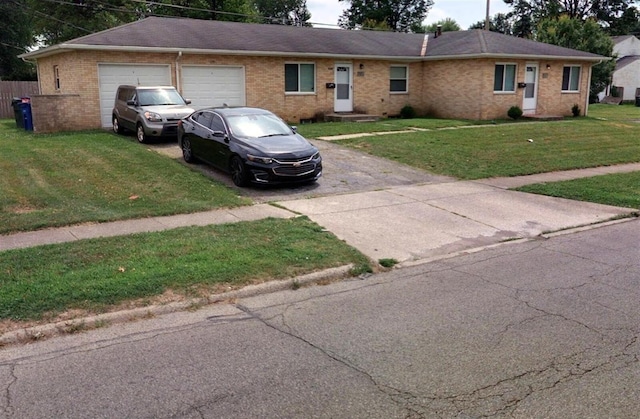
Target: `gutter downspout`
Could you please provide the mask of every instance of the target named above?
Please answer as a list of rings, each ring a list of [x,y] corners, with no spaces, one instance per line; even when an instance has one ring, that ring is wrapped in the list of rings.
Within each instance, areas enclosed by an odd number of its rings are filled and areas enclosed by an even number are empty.
[[[180,61],[182,57],[182,51],[179,51],[175,61],[175,67],[176,87],[177,91],[181,93],[182,95],[180,76]]]
[[[36,68],[37,75],[38,89],[39,94],[42,94],[40,68],[37,64],[37,60],[30,60],[25,58],[21,58],[22,61],[28,63],[34,64]]]
[[[585,109],[584,116],[588,116],[588,110],[590,95],[590,90],[592,75],[593,66],[601,64],[604,60],[600,60],[597,64],[593,64],[589,67],[588,78],[588,82],[587,86],[588,88],[584,108]]]

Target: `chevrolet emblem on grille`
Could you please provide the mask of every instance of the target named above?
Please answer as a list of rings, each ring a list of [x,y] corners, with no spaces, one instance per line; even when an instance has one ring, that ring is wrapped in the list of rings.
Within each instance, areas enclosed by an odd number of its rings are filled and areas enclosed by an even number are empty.
[[[300,167],[301,165],[301,163],[297,162],[293,163],[293,166],[296,167]]]

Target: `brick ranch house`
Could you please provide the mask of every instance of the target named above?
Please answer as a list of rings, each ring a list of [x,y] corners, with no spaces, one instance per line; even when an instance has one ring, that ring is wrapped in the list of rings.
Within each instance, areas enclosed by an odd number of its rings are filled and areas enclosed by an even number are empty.
[[[327,29],[173,18],[150,17],[145,19],[21,55],[23,59],[37,63],[40,94],[32,97],[35,130],[40,132],[109,127],[116,88],[119,84],[174,85],[197,108],[208,106],[241,105],[267,108],[290,122],[320,119],[330,113],[353,112],[382,116],[396,116],[405,105],[410,105],[421,115],[476,120],[505,118],[510,106],[519,106],[529,115],[571,115],[571,107],[577,103],[586,114],[592,66],[607,57],[481,30],[446,32],[439,35]]]

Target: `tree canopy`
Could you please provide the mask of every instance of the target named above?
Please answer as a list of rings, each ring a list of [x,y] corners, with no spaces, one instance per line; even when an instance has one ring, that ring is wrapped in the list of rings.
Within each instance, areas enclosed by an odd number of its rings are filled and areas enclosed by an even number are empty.
[[[26,52],[34,43],[31,18],[25,10],[25,0],[12,0],[0,2],[0,16],[2,16],[6,23],[0,26],[0,80],[35,80],[35,72],[32,65],[24,62],[16,56]]]
[[[512,9],[510,16],[514,17],[513,30],[514,35],[529,38],[533,37],[539,23],[545,19],[566,16],[570,18],[580,20],[593,19],[605,29],[615,29],[620,19],[626,17],[626,19],[637,17],[636,0],[503,0]]]
[[[306,5],[306,0],[156,0],[152,1],[136,0],[80,0],[68,1],[46,0],[4,0],[10,2],[20,2],[24,4],[23,9],[33,17],[29,26],[38,37],[39,42],[45,45],[52,45],[134,21],[149,16],[163,16],[213,20],[296,25],[300,26],[307,25],[311,16]]]
[[[350,3],[350,7],[344,11],[338,22],[339,26],[345,29],[380,28],[400,32],[419,32],[422,27],[422,23],[426,17],[433,4],[433,0],[340,0],[338,1]]]
[[[440,25],[442,32],[453,31],[457,31],[462,30],[460,26],[453,18],[447,18],[423,27],[423,33],[435,33]]]
[[[613,56],[613,41],[593,19],[581,20],[564,15],[557,18],[550,18],[542,20],[539,24],[537,34],[538,41],[593,53],[608,57]],[[607,60],[593,67],[590,91],[590,96],[593,100],[598,93],[604,90],[609,83],[612,73],[615,67],[615,60]]]

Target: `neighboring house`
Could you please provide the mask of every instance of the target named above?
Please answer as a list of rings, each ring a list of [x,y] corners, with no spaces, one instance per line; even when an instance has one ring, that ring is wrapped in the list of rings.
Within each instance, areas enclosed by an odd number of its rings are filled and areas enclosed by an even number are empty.
[[[636,96],[636,89],[640,89],[640,41],[636,36],[630,35],[613,37],[614,45],[614,53],[617,58],[614,72],[612,76],[611,84],[606,92],[602,92],[599,96],[601,100],[608,95],[619,94],[622,87],[622,94],[621,99],[624,101],[634,101]],[[613,92],[612,86],[617,88],[618,92]]]
[[[42,131],[107,127],[111,125],[111,114],[116,88],[119,84],[174,85],[195,107],[243,105],[268,108],[290,122],[321,119],[331,113],[352,112],[383,116],[397,116],[405,105],[411,105],[420,115],[477,120],[505,118],[510,107],[518,106],[530,115],[571,115],[571,107],[577,103],[586,114],[592,66],[607,57],[481,30],[450,32],[439,34],[413,34],[375,31],[325,29],[172,18],[149,17],[145,19],[25,54],[20,57],[37,62],[41,96],[32,98],[35,130]]]

